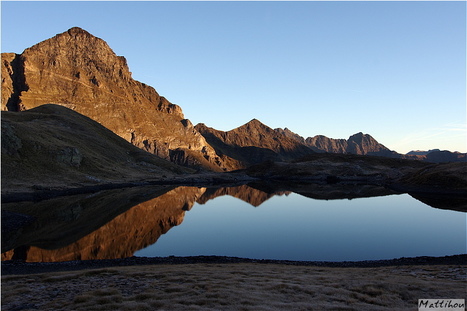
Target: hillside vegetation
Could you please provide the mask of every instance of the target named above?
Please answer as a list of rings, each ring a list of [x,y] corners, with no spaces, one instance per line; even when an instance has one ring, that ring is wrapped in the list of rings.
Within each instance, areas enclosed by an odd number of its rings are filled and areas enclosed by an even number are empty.
[[[2,112],[2,194],[20,189],[24,191],[27,187],[37,190],[48,188],[79,187],[91,185],[111,183],[139,182],[142,178],[149,179],[160,179],[171,177],[183,173],[194,172],[190,169],[181,167],[138,148],[89,118],[62,106],[48,104],[27,111],[19,112]]]

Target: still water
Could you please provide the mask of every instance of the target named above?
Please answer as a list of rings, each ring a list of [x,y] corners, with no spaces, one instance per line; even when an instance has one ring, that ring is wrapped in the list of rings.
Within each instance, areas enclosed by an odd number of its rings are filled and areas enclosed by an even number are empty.
[[[29,202],[2,204],[2,229],[5,228],[3,216],[22,219],[23,227],[15,227],[6,234],[2,234],[2,260],[16,258],[31,261],[56,261],[117,258],[136,256],[150,257],[212,255],[267,259],[323,261],[346,261],[387,259],[420,256],[442,256],[466,253],[466,213],[462,211],[434,208],[406,194],[389,194],[383,189],[364,188],[324,189],[319,186],[300,186],[295,192],[284,189],[280,191],[244,185],[230,188],[207,188],[162,186],[113,190],[95,194],[60,198],[35,203]]]
[[[186,214],[182,225],[175,227],[159,239],[157,243],[135,253],[136,256],[161,256],[218,255],[265,259],[335,261],[385,259],[419,256],[439,256],[466,253],[466,213],[432,208],[414,199],[406,194],[348,200],[316,200],[292,193],[287,196],[275,196],[256,208],[238,199],[230,197],[220,197],[203,205],[197,204]]]

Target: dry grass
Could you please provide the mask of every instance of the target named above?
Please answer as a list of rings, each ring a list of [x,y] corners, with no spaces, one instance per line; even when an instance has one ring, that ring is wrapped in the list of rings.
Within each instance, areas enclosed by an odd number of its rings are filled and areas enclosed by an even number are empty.
[[[210,310],[415,310],[418,298],[466,298],[465,266],[413,266],[370,268],[332,268],[243,263],[241,264],[200,264],[139,266],[27,275],[14,275],[2,277],[2,310]]]

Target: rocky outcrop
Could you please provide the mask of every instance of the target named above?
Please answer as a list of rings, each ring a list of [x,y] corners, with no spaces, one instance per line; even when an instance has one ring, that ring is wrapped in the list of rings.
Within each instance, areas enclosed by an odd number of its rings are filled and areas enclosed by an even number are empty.
[[[24,82],[18,80],[18,76],[22,72],[18,66],[19,55],[12,53],[2,53],[1,58],[2,58],[1,81],[1,96],[2,110],[16,110],[18,109],[17,105],[19,92],[18,88],[14,86],[24,86]]]
[[[269,160],[279,161],[294,159],[314,152],[311,149],[296,140],[276,131],[257,120],[254,119],[249,122],[235,129],[226,132],[213,129],[208,127],[204,124],[199,124],[195,127],[205,138],[210,145],[214,147],[218,156],[225,156],[239,160],[236,168],[244,168],[250,165]]]
[[[133,79],[125,58],[115,54],[105,41],[94,36],[82,29],[75,27],[37,44],[25,50],[22,54],[2,53],[2,110],[19,111],[30,109],[45,104],[51,103],[67,107],[91,118],[138,147],[166,159],[176,160],[182,163],[188,162],[192,165],[201,166],[207,162],[216,165],[207,165],[209,169],[220,170],[222,160],[217,157],[214,151],[183,115],[181,108],[158,94],[154,88]],[[175,157],[171,154],[176,150],[189,150],[183,154],[191,159]]]

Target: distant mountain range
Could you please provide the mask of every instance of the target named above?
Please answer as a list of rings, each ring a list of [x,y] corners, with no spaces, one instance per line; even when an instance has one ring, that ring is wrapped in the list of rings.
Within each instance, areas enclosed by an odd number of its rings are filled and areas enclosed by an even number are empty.
[[[349,137],[349,139],[334,139],[321,135],[317,135],[313,137],[304,138],[292,132],[288,128],[282,129],[279,128],[275,130],[284,134],[289,137],[301,142],[316,152],[343,153],[363,155],[373,155],[391,157],[396,157],[399,155],[395,152],[390,150],[386,147],[378,142],[369,134],[357,133]]]
[[[435,149],[427,151],[412,151],[406,154],[401,154],[391,150],[378,142],[369,134],[358,133],[351,136],[347,140],[343,139],[334,139],[321,135],[317,135],[313,137],[309,137],[305,139],[299,135],[285,128],[286,129],[275,129],[275,130],[283,133],[289,137],[293,138],[301,142],[317,152],[339,153],[346,154],[373,155],[394,158],[421,160],[435,163],[450,162],[457,162],[466,161],[466,153],[452,152],[451,151]]]
[[[1,100],[2,110],[13,111],[23,111],[47,104],[62,105],[94,120],[134,145],[159,157],[177,164],[212,171],[229,171],[244,168],[267,160],[284,161],[296,159],[318,152],[381,156],[394,158],[415,159],[436,162],[465,161],[465,154],[435,150],[428,152],[413,152],[406,155],[399,154],[379,143],[369,134],[357,133],[346,139],[334,139],[320,135],[304,138],[286,129],[273,129],[255,119],[235,129],[226,132],[217,130],[202,124],[194,126],[184,116],[181,108],[159,95],[155,89],[132,78],[125,58],[115,54],[105,41],[92,35],[81,28],[75,27],[26,49],[22,54],[2,53],[2,69]]]

